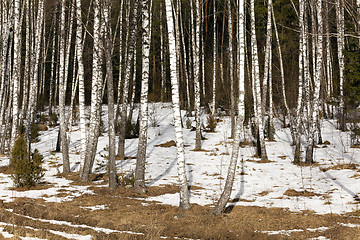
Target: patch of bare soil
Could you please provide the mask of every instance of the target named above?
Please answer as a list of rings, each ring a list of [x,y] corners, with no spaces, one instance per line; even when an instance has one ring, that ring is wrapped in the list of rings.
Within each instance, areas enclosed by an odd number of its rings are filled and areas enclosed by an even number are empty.
[[[306,191],[308,190],[297,191],[293,189],[289,189],[284,192],[284,195],[291,196],[296,196],[309,197],[318,196],[322,196],[322,195],[317,193]]]
[[[157,145],[154,146],[156,147],[163,147],[167,148],[171,147],[176,146],[176,142],[173,140],[169,141],[168,142]]]

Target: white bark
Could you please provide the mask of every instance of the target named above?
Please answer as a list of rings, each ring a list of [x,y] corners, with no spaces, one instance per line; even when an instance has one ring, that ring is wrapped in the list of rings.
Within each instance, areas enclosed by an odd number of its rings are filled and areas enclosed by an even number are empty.
[[[69,154],[68,149],[68,140],[67,131],[65,103],[66,99],[67,80],[66,67],[66,60],[67,56],[65,46],[65,40],[66,36],[65,31],[65,7],[66,9],[65,1],[63,1],[61,9],[60,30],[60,46],[59,53],[60,57],[59,68],[59,112],[60,130],[61,146],[63,161],[64,163],[63,168],[63,172],[66,174],[70,172]]]
[[[165,0],[169,37],[170,66],[170,68],[172,91],[173,112],[174,118],[175,132],[177,151],[178,168],[178,172],[180,188],[180,208],[186,209],[190,208],[188,187],[187,184],[187,176],[185,166],[185,160],[184,145],[182,128],[181,124],[180,103],[179,94],[178,77],[177,54],[179,54],[179,46],[176,42],[179,36],[176,36],[175,29],[179,23],[177,21],[178,19],[176,10],[172,11],[172,7],[171,0]]]
[[[19,104],[18,106],[19,98],[20,76],[21,53],[21,27],[22,23],[20,21],[20,0],[15,0],[14,3],[14,42],[13,46],[14,48],[13,59],[14,59],[13,74],[13,117],[11,137],[10,149],[11,151],[13,147],[17,136],[17,131],[19,115]]]
[[[245,114],[244,95],[245,69],[245,43],[244,20],[244,0],[239,0],[238,11],[238,19],[239,53],[239,64],[238,68],[239,78],[239,89],[238,106],[239,112],[237,120],[232,152],[231,158],[226,181],[224,189],[220,198],[217,204],[213,210],[213,215],[218,215],[223,212],[231,194],[236,169],[239,151],[240,142],[240,138],[241,132],[243,128],[243,123]]]
[[[216,15],[216,0],[213,0],[213,24],[213,35],[214,33],[213,42],[213,73],[212,92],[212,99],[211,114],[213,115],[215,114],[216,106],[216,62],[218,61],[216,61],[218,49],[217,48],[217,39],[216,20],[217,20]],[[202,87],[205,87],[205,81],[202,82],[204,82],[204,86]]]
[[[200,62],[201,58],[200,51],[200,35],[201,19],[201,15],[200,13],[201,11],[199,2],[203,3],[201,2],[203,1],[196,0],[194,7],[191,0],[190,4],[192,5],[191,9],[195,8],[196,18],[195,22],[196,21],[195,27],[192,27],[193,45],[193,50],[194,58],[193,62],[194,76],[194,91],[195,99],[194,103],[195,113],[196,129],[195,150],[197,150],[201,149],[201,130],[200,107]]]
[[[128,49],[126,62],[125,77],[124,81],[123,92],[122,103],[120,107],[120,126],[118,146],[118,154],[117,154],[120,159],[125,159],[125,129],[127,118],[127,114],[129,99],[129,85],[131,74],[131,62],[134,57],[135,46],[136,42],[136,35],[135,31],[136,21],[136,16],[138,12],[137,7],[138,3],[136,0],[134,3],[133,17],[132,15],[129,25],[129,31],[127,40],[127,44],[129,44]]]
[[[41,38],[43,18],[44,2],[43,0],[39,0],[38,5],[38,13],[36,18],[37,20],[35,26],[34,33],[35,35],[34,40],[35,40],[34,44],[33,55],[31,61],[31,81],[29,93],[29,99],[28,103],[29,107],[27,114],[28,128],[29,131],[31,131],[31,128],[34,121],[34,117],[37,97],[38,85],[38,79],[39,73],[38,69],[40,60],[40,48],[41,42],[42,36]],[[31,140],[31,138],[29,138],[29,143]],[[30,150],[29,148],[29,152],[30,154]]]
[[[262,160],[266,160],[267,156],[264,135],[264,130],[263,123],[262,119],[263,119],[261,107],[261,101],[260,78],[258,54],[256,35],[255,28],[255,17],[254,0],[251,0],[250,6],[251,10],[251,46],[252,44],[251,51],[252,49],[253,67],[254,85],[255,92],[254,101],[256,105],[255,108],[255,119],[257,127],[258,141],[259,139],[258,153]]]
[[[343,90],[344,74],[344,55],[343,57],[344,43],[345,39],[344,38],[344,1],[342,0],[336,0],[336,10],[337,30],[338,34],[337,39],[338,52],[339,70],[339,81],[340,81],[339,85],[340,93],[339,97],[340,103],[339,107],[340,109],[340,129],[342,130],[346,130],[346,127],[344,117],[344,94]]]
[[[76,51],[78,67],[79,92],[79,107],[80,123],[79,125],[81,134],[80,155],[80,173],[83,168],[85,158],[86,150],[86,142],[87,138],[86,129],[85,94],[84,74],[83,53],[83,47],[84,41],[82,40],[83,30],[82,32],[81,9],[81,0],[76,0],[76,19],[77,23],[76,36]]]
[[[318,0],[316,6],[318,27],[316,32],[318,33],[316,45],[316,67],[314,83],[313,103],[311,124],[309,140],[307,148],[306,157],[306,163],[313,163],[313,156],[314,140],[317,129],[317,124],[319,120],[320,100],[320,86],[322,77],[322,73],[323,47],[322,48],[323,43],[322,39],[323,39],[322,35],[323,31],[322,8],[322,0]]]
[[[303,75],[304,67],[303,69],[304,57],[304,51],[303,51],[305,43],[304,34],[305,29],[304,22],[304,0],[300,0],[299,5],[299,24],[300,28],[299,41],[299,81],[298,92],[297,107],[296,111],[295,132],[295,139],[293,139],[295,147],[294,162],[296,164],[300,163],[300,139],[301,135],[300,131],[301,125],[301,113],[303,102],[303,79],[304,73]]]
[[[148,120],[148,87],[150,67],[149,61],[150,49],[151,33],[150,35],[151,29],[151,0],[142,0],[142,28],[143,32],[142,41],[142,74],[140,108],[140,123],[138,148],[136,165],[135,174],[135,180],[134,187],[136,192],[141,193],[145,193],[145,168],[146,156],[147,142]]]
[[[81,173],[81,181],[88,181],[89,175],[91,173],[97,147],[97,143],[99,132],[100,118],[102,87],[102,72],[101,59],[102,55],[101,46],[102,46],[101,39],[100,8],[99,4],[99,0],[94,0],[94,28],[93,37],[94,41],[93,50],[93,63],[92,67],[93,71],[92,78],[91,106],[90,124],[89,127],[87,144],[86,149],[86,153],[84,165],[83,170]]]

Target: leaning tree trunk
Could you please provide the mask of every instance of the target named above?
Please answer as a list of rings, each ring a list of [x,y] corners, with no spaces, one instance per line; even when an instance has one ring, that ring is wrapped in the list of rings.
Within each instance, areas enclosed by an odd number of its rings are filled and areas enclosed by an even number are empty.
[[[233,144],[233,148],[225,186],[223,191],[218,202],[213,210],[213,215],[218,215],[223,212],[231,194],[236,169],[240,144],[240,137],[243,125],[245,114],[244,90],[245,88],[245,48],[244,9],[244,0],[239,0],[238,9],[238,39],[239,55],[238,60],[239,87],[238,106],[238,116],[236,126],[234,139]]]
[[[141,91],[140,122],[139,137],[137,157],[136,163],[135,174],[135,179],[134,188],[136,192],[141,193],[145,193],[145,168],[146,154],[147,142],[148,120],[148,87],[150,67],[149,61],[150,49],[150,44],[151,19],[150,15],[151,9],[151,0],[142,0],[142,34],[143,32],[142,41],[142,52],[143,56],[142,61],[142,74]]]
[[[284,105],[286,112],[285,114],[290,114],[290,110],[287,101],[285,85],[285,76],[283,64],[282,52],[279,38],[278,33],[276,21],[273,8],[273,5],[271,5],[272,10],[272,14],[274,26],[275,33],[277,44],[278,53],[279,57],[280,68],[281,78],[281,84],[282,96]],[[286,127],[286,115],[284,117],[285,121],[284,123],[284,127]],[[291,121],[289,121],[289,124],[291,124]],[[291,125],[290,128],[291,130]]]
[[[178,68],[177,56],[180,52],[179,46],[177,42],[179,36],[176,36],[175,30],[178,31],[178,11],[172,11],[172,0],[165,0],[166,10],[166,14],[168,26],[169,38],[170,65],[170,70],[172,90],[172,97],[173,109],[175,132],[177,150],[178,170],[179,181],[180,185],[180,208],[186,209],[190,209],[189,194],[187,183],[187,176],[185,166],[185,160],[184,145],[182,127],[181,123],[180,102],[179,96],[178,73],[179,69]]]

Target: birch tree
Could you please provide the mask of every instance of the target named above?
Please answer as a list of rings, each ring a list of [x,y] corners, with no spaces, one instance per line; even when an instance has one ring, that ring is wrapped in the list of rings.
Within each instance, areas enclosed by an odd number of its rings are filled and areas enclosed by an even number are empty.
[[[314,98],[312,106],[313,106],[311,123],[308,144],[306,151],[306,157],[305,161],[308,163],[313,163],[313,151],[315,142],[314,140],[317,129],[317,125],[319,120],[320,100],[320,87],[322,76],[323,70],[322,72],[323,48],[323,39],[322,35],[323,31],[322,8],[322,0],[318,0],[316,6],[318,27],[317,31],[316,54],[316,66],[314,84],[314,95],[313,93]]]
[[[128,101],[129,95],[129,85],[131,74],[131,66],[132,66],[131,62],[134,57],[136,38],[135,28],[136,26],[136,18],[138,11],[138,1],[134,1],[134,5],[132,17],[130,17],[130,22],[129,22],[127,42],[128,45],[126,57],[125,72],[123,91],[122,103],[120,109],[120,128],[119,132],[118,151],[118,156],[121,160],[125,159],[125,130],[127,119],[127,114],[129,99]]]
[[[103,2],[102,11],[103,9],[103,17],[105,28],[104,45],[104,49],[106,61],[106,73],[108,93],[108,115],[109,147],[109,159],[108,163],[109,181],[109,188],[113,190],[117,188],[117,177],[116,173],[115,152],[116,151],[115,146],[115,128],[114,105],[114,97],[113,74],[112,51],[113,46],[112,45],[112,41],[110,19],[111,6],[109,0]]]
[[[65,46],[66,37],[65,30],[65,19],[66,15],[65,8],[66,8],[65,1],[62,1],[61,13],[60,24],[60,46],[59,53],[60,57],[59,68],[60,69],[59,74],[59,110],[60,130],[61,146],[63,161],[64,162],[63,169],[63,173],[70,173],[69,153],[68,144],[67,128],[66,119],[66,111],[65,107],[67,82],[66,65],[67,52]]]
[[[150,49],[151,33],[150,35],[151,27],[151,19],[150,15],[151,7],[151,0],[143,0],[142,3],[142,61],[142,76],[141,89],[140,122],[139,139],[137,156],[135,172],[135,180],[134,187],[136,192],[141,193],[145,193],[145,168],[146,154],[147,142],[148,120],[148,87],[150,67],[149,61]]]
[[[244,89],[245,77],[245,28],[244,30],[245,25],[244,0],[239,0],[238,5],[238,35],[239,51],[238,55],[239,59],[238,63],[239,83],[238,109],[238,116],[236,124],[235,134],[232,148],[232,152],[231,157],[224,189],[220,197],[220,198],[212,212],[215,216],[221,214],[224,210],[226,205],[229,200],[232,190],[233,183],[235,176],[236,169],[239,152],[241,134],[243,127],[243,123],[245,115]]]
[[[250,6],[251,12],[250,10],[251,22],[251,43],[252,65],[253,77],[255,96],[254,94],[255,114],[256,129],[258,141],[257,149],[259,157],[263,160],[267,160],[267,156],[264,135],[264,128],[262,119],[263,119],[261,107],[261,102],[260,79],[259,66],[258,53],[256,36],[255,27],[255,17],[254,0],[250,0]]]
[[[19,116],[19,99],[20,79],[20,75],[21,53],[21,36],[22,22],[20,18],[20,0],[14,0],[14,18],[13,22],[14,30],[14,41],[13,46],[14,50],[13,57],[14,61],[13,72],[12,79],[13,77],[13,110],[11,139],[10,148],[11,153],[17,136],[17,131]]]
[[[337,39],[338,54],[339,70],[339,88],[340,92],[339,97],[340,104],[339,105],[339,115],[340,129],[344,131],[346,130],[346,126],[344,116],[344,92],[343,88],[344,82],[344,57],[343,53],[344,49],[344,40],[345,42],[344,35],[344,1],[342,0],[336,0],[336,18],[337,34],[338,32]]]
[[[174,120],[176,142],[177,152],[178,174],[180,187],[180,203],[179,207],[185,209],[190,209],[189,197],[189,193],[187,183],[187,176],[185,166],[185,160],[184,145],[182,128],[181,123],[180,105],[178,80],[179,72],[179,64],[177,61],[177,56],[180,52],[179,46],[177,42],[179,37],[176,33],[178,30],[178,10],[180,9],[175,10],[171,0],[165,0],[167,22],[168,26],[169,38],[170,65],[170,70],[172,90],[172,100]]]
[[[92,78],[91,106],[90,123],[89,127],[84,165],[83,169],[81,173],[81,180],[85,182],[88,181],[89,175],[91,173],[96,153],[99,133],[100,117],[101,106],[102,100],[102,64],[101,60],[102,56],[101,28],[100,17],[100,4],[99,0],[94,0],[94,24],[93,39],[94,43],[93,46],[93,63],[92,67],[93,71]]]
[[[195,111],[196,130],[195,145],[195,150],[201,150],[201,136],[200,101],[200,63],[201,59],[200,44],[200,38],[201,16],[201,10],[200,6],[202,5],[202,0],[195,0],[195,6],[191,0],[190,2],[192,11],[194,7],[194,11],[196,15],[195,14],[196,23],[192,30],[193,42],[192,42],[194,58],[193,64],[194,74],[194,85],[195,105],[194,103]]]
[[[80,125],[79,123],[81,137],[80,150],[80,172],[84,165],[85,156],[86,152],[86,142],[87,138],[86,129],[86,124],[85,101],[85,90],[84,75],[83,52],[83,45],[86,38],[82,39],[83,31],[82,32],[81,9],[81,0],[76,0],[76,22],[77,26],[76,31],[76,52],[78,68],[78,72],[79,90],[79,105]]]

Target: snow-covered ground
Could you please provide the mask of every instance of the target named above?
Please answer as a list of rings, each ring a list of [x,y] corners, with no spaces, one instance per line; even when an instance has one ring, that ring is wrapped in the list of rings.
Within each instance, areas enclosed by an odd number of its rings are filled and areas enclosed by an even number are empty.
[[[322,124],[323,141],[328,141],[331,145],[319,145],[315,150],[315,160],[318,164],[311,166],[299,166],[292,164],[293,151],[289,129],[281,128],[280,124],[276,123],[276,141],[266,143],[270,163],[258,163],[259,159],[254,157],[255,150],[251,145],[240,148],[238,167],[231,198],[239,198],[235,205],[274,207],[287,208],[292,211],[310,210],[319,214],[334,213],[344,213],[359,209],[359,203],[355,200],[360,193],[360,174],[359,170],[360,148],[350,148],[350,140],[349,133],[336,130],[336,122],[325,120]],[[203,133],[206,140],[202,141],[202,147],[204,151],[193,151],[195,143],[195,132],[184,128],[186,163],[189,185],[201,187],[191,191],[190,202],[202,205],[214,205],[221,194],[225,182],[232,146],[230,135],[230,117],[222,117],[214,133]],[[54,176],[62,171],[62,158],[60,153],[52,153],[56,145],[58,128],[54,127],[45,132],[41,132],[40,141],[32,145],[44,155],[44,166],[47,170],[43,181],[53,184],[51,188],[40,190],[16,191],[12,189],[13,185],[12,181],[6,174],[0,174],[0,199],[8,202],[17,197],[39,198],[53,202],[70,201],[74,197],[87,193],[91,193],[87,186],[80,186],[70,185],[71,181]],[[156,127],[149,127],[146,169],[147,186],[155,186],[167,184],[177,184],[177,170],[176,151],[175,147],[164,148],[154,146],[175,139],[174,128],[172,124],[172,110],[170,104],[154,104],[150,109],[150,126],[155,122]],[[78,126],[74,126],[71,133],[70,156],[72,171],[79,171],[80,132]],[[107,133],[99,138],[98,150],[94,171],[99,172],[105,171],[108,140]],[[167,194],[148,198],[147,201],[156,201],[163,204],[178,205],[179,201],[179,194]],[[128,159],[123,161],[117,161],[118,172],[129,173],[135,169],[135,159]],[[126,144],[126,156],[136,156],[137,146],[137,139],[127,139]],[[311,193],[307,196],[291,196],[284,194],[287,190],[306,191]],[[337,169],[344,164],[356,163],[356,169]],[[0,159],[0,166],[8,165],[9,160],[4,157]],[[70,193],[66,196],[60,198],[58,194],[64,191]],[[103,120],[106,124],[106,113]],[[206,115],[203,120],[206,126]],[[183,120],[185,126],[186,117]]]

